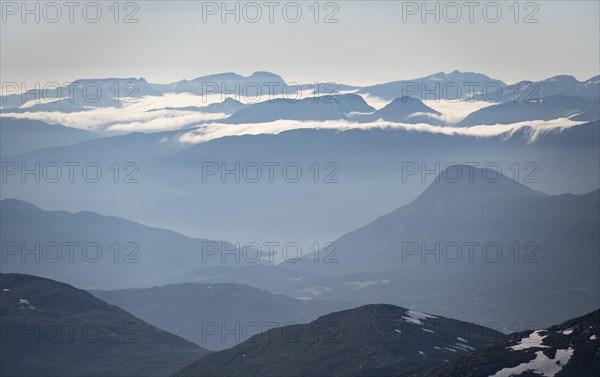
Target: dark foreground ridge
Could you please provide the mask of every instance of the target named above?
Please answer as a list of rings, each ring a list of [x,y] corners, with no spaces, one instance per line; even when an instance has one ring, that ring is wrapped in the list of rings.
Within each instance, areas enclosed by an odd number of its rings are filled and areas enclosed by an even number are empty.
[[[172,334],[154,327],[119,308],[108,304],[86,292],[66,284],[43,278],[21,274],[0,274],[0,307],[1,317],[0,376],[124,376],[167,376],[202,356],[206,355],[209,351]]]
[[[386,304],[375,304],[330,314],[304,325],[295,325],[276,328],[255,336],[230,349],[208,355],[178,372],[176,376],[367,376],[397,375],[425,368],[454,359],[476,348],[489,344],[503,335],[494,330],[466,322],[425,314]]]
[[[415,374],[414,377],[439,377],[454,376],[475,377],[492,376],[496,377],[513,375],[524,376],[537,376],[541,375],[558,377],[569,376],[587,377],[600,375],[600,309],[586,315],[543,330],[519,332],[506,337],[492,345],[477,350],[449,363],[421,373]]]

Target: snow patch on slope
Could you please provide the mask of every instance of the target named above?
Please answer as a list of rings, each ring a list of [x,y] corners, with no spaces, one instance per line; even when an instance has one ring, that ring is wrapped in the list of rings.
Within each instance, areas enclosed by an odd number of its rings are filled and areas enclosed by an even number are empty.
[[[530,348],[550,348],[547,346],[543,345],[543,339],[547,337],[547,335],[541,335],[542,330],[532,332],[528,337],[521,339],[518,345],[508,347],[515,351],[518,351]]]
[[[565,350],[561,349],[556,351],[556,355],[553,359],[549,358],[541,351],[536,351],[536,358],[527,363],[523,363],[511,368],[505,368],[490,376],[491,377],[507,377],[520,375],[525,372],[529,372],[537,374],[547,377],[552,377],[559,373],[562,369],[569,361],[575,350],[571,347]]]
[[[406,312],[408,316],[404,316],[401,318],[405,320],[405,321],[419,325],[420,325],[424,324],[420,321],[427,319],[437,319],[438,317],[423,313],[411,310],[410,310]]]

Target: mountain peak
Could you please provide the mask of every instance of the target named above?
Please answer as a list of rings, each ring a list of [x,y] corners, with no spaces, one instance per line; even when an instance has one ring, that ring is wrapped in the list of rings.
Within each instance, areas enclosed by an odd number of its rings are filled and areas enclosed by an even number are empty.
[[[40,208],[28,202],[17,199],[13,199],[7,198],[9,199],[4,199],[0,200],[0,209],[5,210],[17,209],[20,210],[40,210]]]
[[[563,81],[578,82],[578,81],[574,76],[570,75],[557,75],[542,81]]]
[[[536,191],[517,181],[504,175],[500,166],[489,166],[481,168],[470,165],[456,164],[446,166],[429,186],[414,202],[426,201],[447,202],[468,198],[468,202],[491,201],[498,200],[504,198],[515,198],[526,197],[545,196],[546,194]]]
[[[271,77],[276,79],[280,80],[283,78],[279,75],[271,72],[265,71],[257,71],[253,73],[252,73],[250,77],[256,78],[257,77],[264,78],[262,79]]]
[[[222,103],[225,104],[241,104],[241,102],[231,97],[226,97]]]
[[[367,119],[372,121],[380,119],[391,122],[406,123],[429,123],[438,124],[439,120],[431,116],[437,116],[441,115],[439,112],[427,106],[420,100],[416,98],[404,95],[393,100],[385,106],[367,117]]]
[[[438,115],[442,114],[426,105],[420,100],[410,96],[404,95],[397,98],[392,101],[385,106],[384,109],[390,107],[388,108],[410,107],[410,112],[422,112],[433,113]]]

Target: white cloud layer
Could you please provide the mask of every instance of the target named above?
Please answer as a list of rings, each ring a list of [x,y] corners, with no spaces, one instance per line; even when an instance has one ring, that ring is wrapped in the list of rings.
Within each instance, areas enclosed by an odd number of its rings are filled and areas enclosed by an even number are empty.
[[[169,110],[160,110],[167,107],[205,106],[211,103],[218,102],[218,98],[206,98],[191,94],[176,94],[172,93],[162,96],[150,96],[142,98],[133,103],[127,103],[120,107],[91,108],[85,111],[67,113],[61,112],[48,112],[42,111],[19,113],[3,113],[1,117],[8,117],[37,120],[53,124],[59,124],[70,127],[100,132],[106,131],[110,133],[141,132],[154,132],[179,129],[187,125],[204,121],[226,118],[227,114],[205,113],[193,111]]]
[[[163,110],[168,107],[173,108],[193,106],[200,107],[222,102],[228,96],[221,94],[216,94],[203,96],[186,93],[179,94],[173,93],[168,93],[162,96],[150,96],[144,97],[132,103],[126,103],[121,107],[90,107],[88,110],[68,113],[53,111],[38,111],[19,113],[3,113],[1,117],[8,117],[37,120],[52,124],[59,124],[69,127],[110,134],[119,134],[133,132],[155,132],[176,130],[186,126],[201,122],[226,118],[228,114],[216,113],[204,113],[197,111]],[[254,98],[238,96],[234,99],[244,103],[251,103],[269,100],[268,96]],[[305,90],[300,92],[298,98],[305,98],[313,95],[313,91]],[[31,107],[36,101],[31,101],[20,107],[25,108]],[[282,98],[282,95],[276,95],[271,98]],[[296,98],[294,95],[284,98]]]
[[[184,143],[200,143],[219,138],[230,136],[268,134],[276,134],[286,131],[301,129],[329,129],[342,131],[354,129],[361,129],[365,130],[377,128],[386,129],[402,129],[415,132],[426,132],[435,134],[458,135],[477,137],[511,136],[516,132],[522,130],[528,130],[530,143],[534,141],[543,133],[555,131],[559,131],[585,123],[565,118],[546,121],[542,120],[520,122],[511,124],[481,125],[461,128],[446,126],[437,126],[426,124],[410,124],[381,121],[366,123],[356,123],[345,121],[329,121],[321,122],[282,120],[265,123],[243,124],[237,125],[217,123],[211,123],[186,131],[182,131],[178,137],[178,141]]]
[[[436,126],[428,124],[411,124],[387,122],[382,120],[368,123],[358,123],[342,120],[324,122],[283,120],[265,123],[243,124],[219,124],[219,120],[226,118],[227,114],[217,113],[204,113],[196,111],[164,110],[168,107],[205,106],[209,104],[222,102],[224,98],[221,94],[203,97],[198,95],[169,93],[163,96],[147,96],[134,103],[125,104],[119,108],[94,108],[84,111],[70,113],[50,112],[5,113],[1,116],[38,120],[54,124],[94,131],[110,135],[134,132],[154,132],[178,130],[201,123],[205,123],[190,130],[183,130],[178,134],[177,141],[184,143],[199,143],[226,136],[272,134],[298,129],[332,129],[342,131],[352,129],[394,128],[417,132],[484,137],[503,135],[508,136],[521,129],[528,129],[531,141],[535,140],[540,133],[568,128],[584,123],[566,119],[559,119],[547,121],[538,120],[508,124],[484,125],[461,128],[449,126]],[[451,125],[455,124],[474,111],[494,104],[489,102],[451,101],[426,101],[425,104],[442,113],[440,116],[427,115]],[[366,96],[369,103],[379,108],[387,104],[383,100]],[[303,97],[313,95],[308,91],[303,91]]]
[[[456,124],[463,120],[468,115],[476,111],[489,106],[495,105],[497,103],[481,101],[436,101],[428,100],[422,102],[427,106],[441,113],[441,114],[437,119],[449,124]]]
[[[21,119],[30,119],[37,120],[52,124],[59,124],[70,127],[100,132],[107,131],[113,133],[138,132],[154,132],[179,129],[187,125],[203,121],[225,118],[227,114],[213,114],[190,111],[168,110],[161,110],[146,112],[131,111],[123,109],[111,108],[97,108],[86,111],[69,113],[55,112],[4,113],[1,117],[11,117]]]

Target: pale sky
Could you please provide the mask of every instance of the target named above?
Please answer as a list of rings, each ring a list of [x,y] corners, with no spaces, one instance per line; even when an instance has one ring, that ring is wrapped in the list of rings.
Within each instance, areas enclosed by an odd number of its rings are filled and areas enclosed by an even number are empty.
[[[482,10],[489,2],[478,2],[473,12],[473,23],[469,22],[469,8],[458,1],[462,14],[454,24],[448,21],[457,16],[456,10],[438,1],[440,22],[436,23],[432,14],[422,23],[420,6],[421,2],[381,1],[340,1],[319,3],[318,23],[314,23],[314,1],[299,2],[302,14],[295,24],[283,18],[284,6],[290,19],[295,17],[295,6],[286,1],[276,2],[273,23],[269,22],[269,8],[264,1],[256,1],[263,14],[256,23],[248,22],[257,15],[254,8],[240,1],[240,22],[236,23],[232,14],[222,23],[219,10],[213,16],[214,5],[220,8],[221,2],[181,1],[136,1],[126,9],[122,1],[117,24],[113,19],[115,11],[109,8],[114,1],[99,2],[103,13],[97,23],[86,22],[82,15],[83,2],[73,11],[74,23],[68,22],[68,8],[61,6],[62,15],[57,23],[47,22],[56,16],[55,9],[47,8],[46,19],[43,13],[44,2],[40,4],[40,22],[36,23],[33,15],[28,15],[25,24],[21,20],[20,2],[2,1],[2,17],[0,43],[1,82],[67,82],[82,78],[119,77],[144,77],[150,82],[167,83],[214,73],[233,71],[245,75],[264,70],[280,74],[288,81],[302,82],[331,81],[354,84],[368,84],[420,77],[441,71],[476,71],[510,83],[524,79],[537,80],[560,74],[570,74],[582,81],[600,73],[600,1],[547,1],[521,2],[516,24],[513,1],[498,1],[502,14],[496,23],[489,22],[495,17],[496,5],[487,5],[487,21]],[[139,23],[122,23],[124,16],[134,11]],[[338,23],[324,23],[324,19],[331,12]],[[524,23],[525,17],[531,15],[538,23]],[[95,17],[95,8],[87,8],[89,18]],[[427,6],[434,10],[437,2],[429,2]],[[233,9],[236,5],[231,1],[227,6]]]

